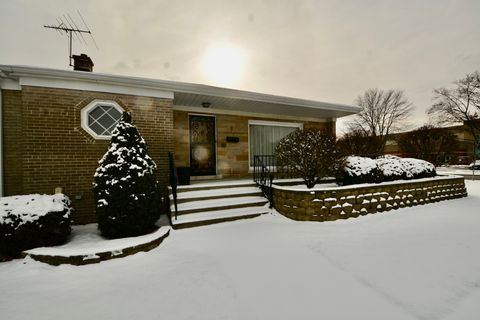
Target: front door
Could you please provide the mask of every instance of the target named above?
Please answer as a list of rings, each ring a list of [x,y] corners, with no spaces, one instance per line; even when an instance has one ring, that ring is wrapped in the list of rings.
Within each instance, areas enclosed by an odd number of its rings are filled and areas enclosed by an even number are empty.
[[[190,141],[190,160],[191,174],[192,176],[211,175],[216,175],[216,157],[215,138],[216,134],[215,125],[215,117],[195,115],[189,115]]]

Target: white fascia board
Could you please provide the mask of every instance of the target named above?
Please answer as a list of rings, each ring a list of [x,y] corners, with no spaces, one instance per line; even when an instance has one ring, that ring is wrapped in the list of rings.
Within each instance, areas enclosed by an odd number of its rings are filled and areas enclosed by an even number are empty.
[[[0,65],[0,70],[7,74],[18,77],[31,77],[43,79],[50,79],[75,80],[87,83],[108,84],[121,87],[140,88],[155,91],[162,91],[167,92],[173,95],[173,92],[199,94],[243,100],[249,100],[277,104],[302,106],[307,108],[340,111],[346,112],[352,114],[358,113],[362,109],[354,106],[302,99],[273,95],[233,89],[217,87],[206,85],[171,81],[151,79],[127,76],[122,76],[90,72],[52,69],[24,66],[14,66]]]
[[[94,91],[97,92],[104,92],[161,98],[169,99],[173,99],[175,93],[167,88],[160,87],[153,81],[139,81],[143,79],[128,77],[102,74],[79,71],[62,70],[23,66],[18,66],[0,65],[0,73],[4,76],[0,77],[18,81],[20,86],[33,86]]]
[[[76,79],[40,78],[36,77],[20,76],[20,86],[30,86],[41,87],[56,88],[88,91],[113,93],[130,95],[154,97],[158,98],[173,99],[174,95],[173,92],[163,91],[156,89],[141,87],[122,85],[100,81],[88,81]]]
[[[21,86],[20,86],[19,82],[11,79],[0,79],[0,89],[9,90],[21,90]]]

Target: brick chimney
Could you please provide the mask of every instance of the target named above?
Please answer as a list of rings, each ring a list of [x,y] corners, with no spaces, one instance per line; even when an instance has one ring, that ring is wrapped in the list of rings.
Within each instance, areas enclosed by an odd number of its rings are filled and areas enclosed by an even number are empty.
[[[89,57],[85,54],[81,54],[79,55],[74,55],[72,56],[74,61],[74,70],[81,71],[92,72],[94,64],[90,57]]]

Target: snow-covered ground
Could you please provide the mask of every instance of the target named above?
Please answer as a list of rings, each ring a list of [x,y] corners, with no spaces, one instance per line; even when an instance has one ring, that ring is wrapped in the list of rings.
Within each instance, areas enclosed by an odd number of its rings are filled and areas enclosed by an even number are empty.
[[[89,225],[73,226],[69,241],[65,244],[60,246],[35,248],[35,249],[25,251],[31,254],[38,255],[60,256],[65,257],[81,255],[88,256],[93,256],[98,253],[107,252],[111,252],[114,254],[120,254],[127,248],[144,244],[149,243],[163,236],[170,230],[170,226],[163,226],[151,233],[142,236],[116,239],[107,239],[101,236],[96,224],[87,224]]]
[[[81,267],[65,266],[54,267],[27,259],[0,263],[0,319],[9,319],[285,319],[480,319],[480,181],[467,181],[469,197],[340,221],[322,223],[310,222],[295,222],[275,214],[254,219],[175,231],[156,249],[124,258]]]
[[[480,170],[474,170],[468,169],[468,166],[446,166],[442,167],[437,167],[436,170],[438,174],[446,175],[459,175],[472,176],[472,175],[476,176],[480,176]]]

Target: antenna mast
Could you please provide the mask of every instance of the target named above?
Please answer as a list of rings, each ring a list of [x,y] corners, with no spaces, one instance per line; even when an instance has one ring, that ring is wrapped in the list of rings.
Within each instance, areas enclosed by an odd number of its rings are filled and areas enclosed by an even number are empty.
[[[88,44],[82,34],[89,34],[98,51],[98,47],[92,33],[89,28],[86,24],[81,13],[77,9],[77,12],[81,19],[85,27],[84,29],[80,29],[74,21],[69,14],[57,17],[57,25],[44,25],[45,28],[53,29],[58,31],[61,35],[66,35],[69,41],[69,66],[74,66],[72,62],[73,57],[72,54],[72,40],[74,40],[73,36],[75,36],[78,41],[82,42],[86,45]]]

